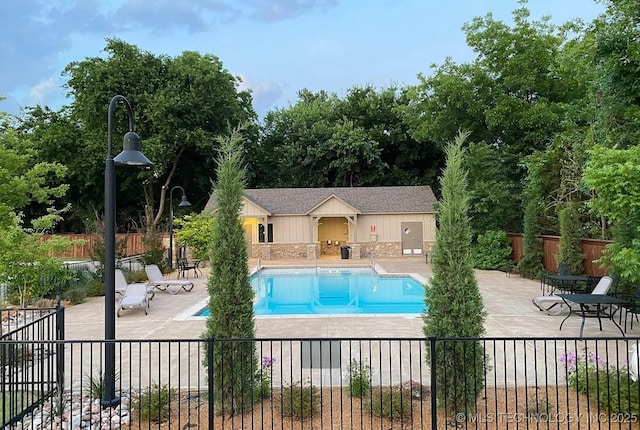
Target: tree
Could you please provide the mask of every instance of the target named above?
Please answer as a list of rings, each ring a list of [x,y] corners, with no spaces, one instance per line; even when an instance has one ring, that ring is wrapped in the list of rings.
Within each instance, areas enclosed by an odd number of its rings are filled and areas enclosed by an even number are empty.
[[[176,240],[183,246],[187,246],[191,248],[195,258],[203,259],[208,258],[210,252],[209,248],[212,242],[215,218],[210,212],[203,212],[193,215],[185,215],[184,218],[174,220],[174,224],[180,228],[176,233]]]
[[[469,215],[469,195],[467,189],[466,173],[462,166],[464,153],[462,147],[469,134],[460,132],[446,150],[446,166],[440,179],[442,195],[437,210],[439,228],[434,245],[432,265],[433,273],[425,293],[427,310],[423,317],[425,335],[445,338],[468,337],[476,338],[483,335],[486,314],[474,272]],[[444,408],[449,419],[460,413],[468,414],[473,411],[478,395],[482,392],[486,365],[483,345],[476,341],[447,341],[436,342],[436,356],[431,358],[436,364],[431,371],[436,373],[439,406]]]
[[[523,254],[521,259],[518,263],[518,268],[520,273],[523,277],[532,278],[540,277],[543,269],[543,249],[542,240],[540,236],[542,228],[544,212],[544,189],[542,177],[546,167],[544,153],[539,153],[529,157],[527,161],[528,173],[524,190],[524,223]]]
[[[362,88],[357,86],[348,90],[346,97],[342,98],[322,91],[314,93],[304,89],[298,93],[299,100],[295,105],[269,112],[265,118],[260,141],[247,152],[251,185],[261,187],[376,186],[387,185],[432,184],[442,163],[442,151],[433,145],[418,142],[410,136],[404,115],[409,100],[405,91],[391,87],[377,91],[369,86]]]
[[[60,238],[42,242],[41,233],[52,228],[61,218],[64,208],[56,208],[56,200],[66,193],[67,186],[62,183],[66,172],[65,167],[55,163],[39,162],[35,160],[35,152],[31,142],[20,137],[16,131],[7,126],[3,126],[0,135],[0,282],[9,285],[10,291],[18,294],[22,306],[51,292],[56,286],[52,279],[62,280],[64,273],[64,265],[56,258],[51,256],[51,252],[61,252],[71,247],[71,242]],[[33,202],[38,203],[44,207],[40,215],[25,226],[22,209]]]
[[[526,171],[521,160],[533,153],[546,150],[556,134],[560,132],[588,97],[587,75],[582,73],[587,67],[589,59],[572,42],[568,35],[580,33],[581,27],[578,23],[569,23],[559,27],[550,24],[548,16],[539,21],[530,20],[530,11],[524,5],[513,11],[513,27],[494,19],[491,14],[475,18],[463,27],[469,45],[478,56],[472,63],[456,64],[449,58],[428,77],[419,76],[420,83],[411,90],[411,102],[407,111],[407,121],[411,126],[412,136],[419,141],[447,142],[453,138],[460,128],[471,131],[475,140],[486,147],[479,146],[473,150],[484,159],[490,161],[486,173],[484,164],[469,157],[469,178],[474,229],[476,233],[483,233],[485,229],[504,228],[519,230],[522,226],[522,212],[517,202],[522,194]],[[490,178],[489,172],[497,172]]]
[[[581,237],[580,220],[575,204],[567,203],[558,213],[559,217],[560,233],[558,263],[562,262],[568,266],[571,274],[582,274],[584,271],[584,262],[583,264],[584,255],[581,250],[580,243]]]
[[[640,113],[640,0],[606,0],[607,8],[606,12],[593,22],[592,32],[595,43],[595,54],[593,58],[593,65],[598,77],[594,82],[597,106],[596,142],[610,147],[625,148],[638,144],[640,137],[639,123]]]
[[[591,208],[598,214],[604,216],[615,226],[614,233],[614,243],[607,246],[607,253],[601,260],[610,270],[631,281],[636,282],[640,279],[640,188],[637,181],[640,176],[640,145],[635,145],[625,150],[608,148],[597,144],[591,152],[591,156],[584,173],[584,181],[595,196],[590,202]]]
[[[156,230],[163,219],[167,193],[176,182],[184,187],[194,198],[196,209],[204,207],[209,193],[212,174],[215,170],[215,157],[218,147],[215,138],[231,126],[255,120],[249,92],[237,91],[239,79],[227,71],[220,60],[212,55],[186,51],[174,58],[142,51],[135,46],[117,39],[108,39],[105,50],[106,57],[94,57],[70,63],[62,73],[69,78],[65,86],[73,100],[69,108],[69,120],[81,127],[83,140],[75,151],[63,155],[69,158],[83,160],[81,177],[86,179],[83,186],[91,188],[82,203],[101,210],[103,203],[103,181],[104,159],[106,155],[107,115],[109,101],[116,94],[123,94],[133,107],[137,131],[143,142],[143,152],[154,164],[152,171],[118,173],[118,190],[119,225],[125,225],[125,220],[146,230]],[[114,136],[123,136],[128,124],[124,108],[115,111]],[[115,140],[115,152],[119,146]]]
[[[207,362],[207,366],[213,366],[214,380],[208,382],[214,384],[215,398],[219,400],[220,413],[233,415],[252,408],[253,402],[254,375],[257,368],[257,361],[254,343],[245,341],[233,341],[233,339],[250,339],[255,337],[253,302],[253,291],[250,284],[248,268],[248,254],[241,216],[245,179],[245,172],[242,166],[242,138],[239,130],[235,130],[229,137],[219,139],[221,150],[218,160],[217,179],[215,186],[215,195],[217,204],[211,249],[211,273],[208,280],[209,304],[210,315],[207,320],[204,337],[218,340],[227,338],[231,341],[217,341],[213,347],[213,362]]]

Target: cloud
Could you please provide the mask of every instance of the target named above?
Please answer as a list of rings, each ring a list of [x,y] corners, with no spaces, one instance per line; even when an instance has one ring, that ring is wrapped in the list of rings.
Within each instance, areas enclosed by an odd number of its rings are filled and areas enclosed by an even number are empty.
[[[265,22],[271,22],[293,18],[320,9],[325,9],[337,6],[338,0],[203,0],[188,2],[177,2],[173,0],[126,0],[114,13],[111,21],[119,23],[120,30],[133,30],[142,27],[158,34],[165,34],[171,30],[180,30],[189,33],[196,33],[215,30],[222,24],[244,19]]]
[[[249,90],[252,94],[253,105],[260,118],[280,99],[283,93],[282,87],[278,84],[274,82],[260,81],[255,81],[245,75],[239,74],[241,81],[236,87],[240,91]]]
[[[53,97],[57,96],[57,90],[58,84],[54,78],[50,78],[43,81],[32,87],[30,91],[29,102],[30,105],[46,105],[48,100]]]
[[[36,99],[51,90],[46,82],[60,74],[60,62],[69,53],[74,51],[78,40],[112,37],[125,38],[135,33],[158,35],[166,38],[180,32],[191,34],[213,31],[227,23],[241,20],[267,22],[288,19],[338,5],[336,0],[208,0],[186,1],[164,0],[77,0],[72,2],[59,0],[0,0],[0,57],[3,61],[0,70],[0,95],[7,97],[20,94]],[[257,99],[262,95],[271,98],[278,92],[276,86],[270,89],[254,90]],[[79,54],[91,56],[97,53]],[[29,88],[33,88],[29,96]]]
[[[271,22],[296,17],[317,9],[326,9],[337,6],[338,0],[256,0],[249,3],[253,5],[253,10],[250,14],[250,17],[259,21]]]

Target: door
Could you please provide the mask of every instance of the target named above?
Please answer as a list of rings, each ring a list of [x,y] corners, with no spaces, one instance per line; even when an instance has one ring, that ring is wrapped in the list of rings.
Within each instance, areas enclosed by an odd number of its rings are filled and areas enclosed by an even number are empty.
[[[421,255],[423,252],[423,226],[421,222],[402,222],[401,225],[402,249],[402,255]]]

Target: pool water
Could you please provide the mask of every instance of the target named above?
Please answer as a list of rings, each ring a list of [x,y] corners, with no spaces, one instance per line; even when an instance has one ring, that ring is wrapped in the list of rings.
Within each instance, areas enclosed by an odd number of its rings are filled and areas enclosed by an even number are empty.
[[[410,276],[380,276],[369,269],[324,269],[310,269],[265,269],[251,277],[251,284],[255,293],[254,306],[255,315],[302,315],[325,314],[421,314],[424,310],[424,287]],[[209,315],[206,309],[198,315]]]

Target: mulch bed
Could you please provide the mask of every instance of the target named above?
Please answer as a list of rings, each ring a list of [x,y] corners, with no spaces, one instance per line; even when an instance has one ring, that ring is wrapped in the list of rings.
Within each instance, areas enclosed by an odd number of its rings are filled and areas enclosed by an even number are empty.
[[[478,428],[487,429],[540,428],[584,429],[610,428],[639,429],[638,417],[599,413],[597,405],[568,387],[560,386],[535,389],[490,388],[477,402],[477,411],[469,417],[457,416],[446,417],[444,413],[439,411],[437,428],[443,430]],[[391,419],[374,416],[368,401],[350,397],[347,391],[339,389],[324,389],[319,392],[321,406],[318,413],[309,418],[299,419],[283,416],[278,389],[274,389],[272,399],[257,403],[252,411],[234,416],[214,416],[214,429],[288,429],[292,430],[313,429],[400,429],[431,428],[431,396],[427,394],[421,398],[412,398],[409,412],[402,418]],[[203,396],[192,396],[188,398],[182,398],[179,405],[174,406],[170,420],[162,423],[134,422],[130,429],[183,429],[208,427],[208,403]]]

